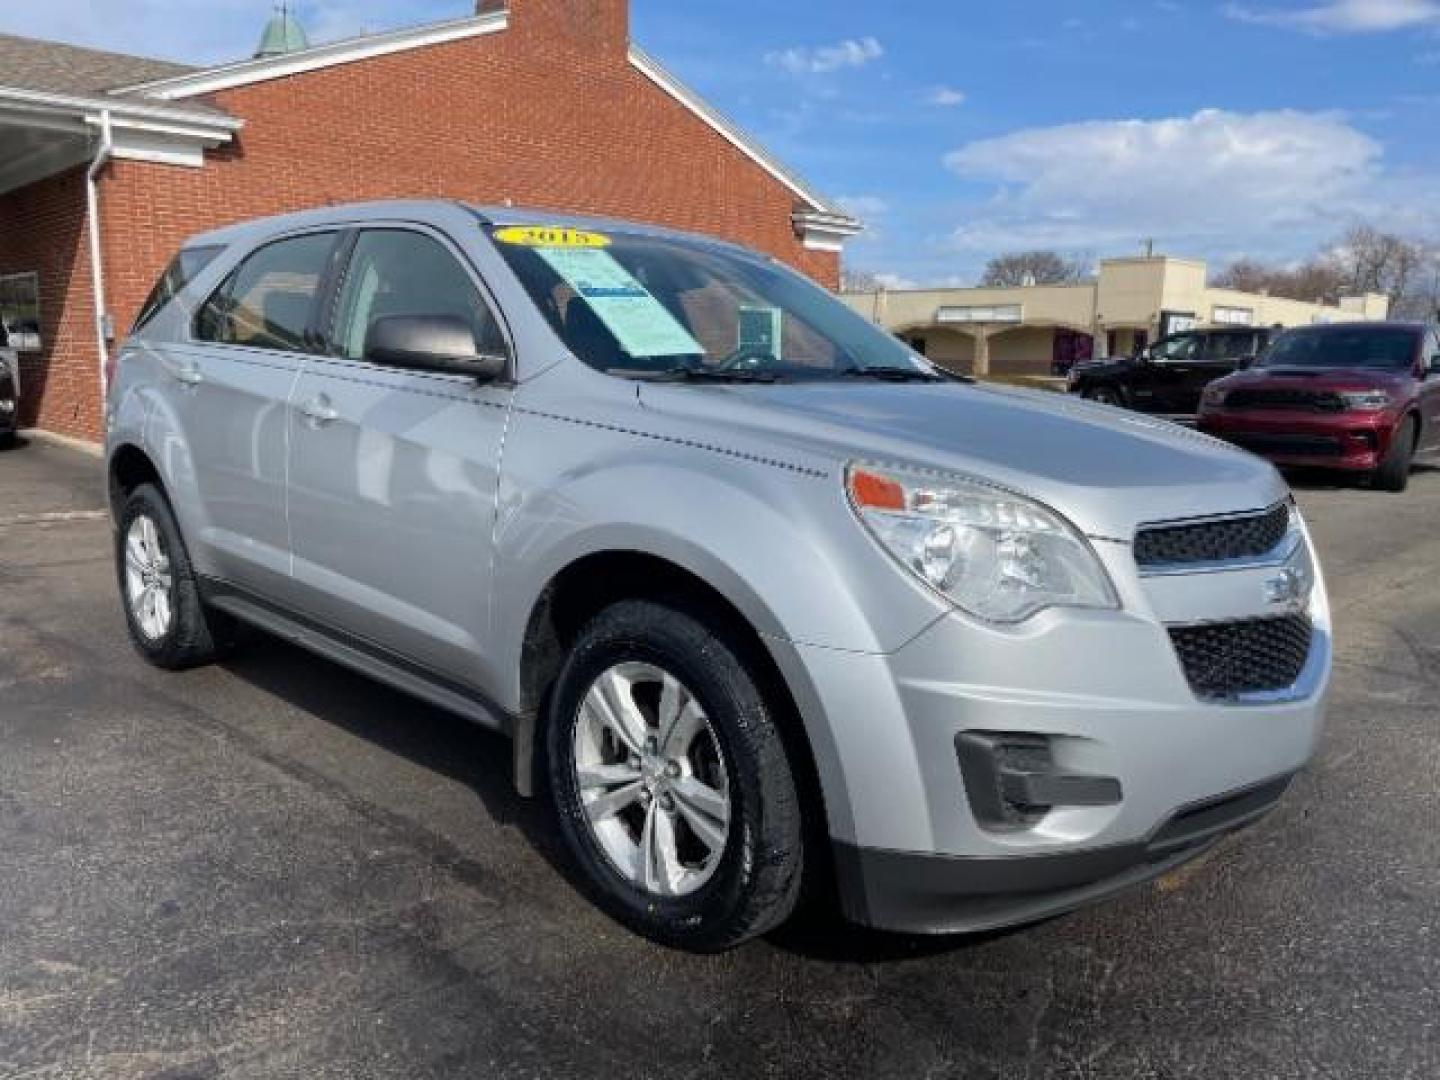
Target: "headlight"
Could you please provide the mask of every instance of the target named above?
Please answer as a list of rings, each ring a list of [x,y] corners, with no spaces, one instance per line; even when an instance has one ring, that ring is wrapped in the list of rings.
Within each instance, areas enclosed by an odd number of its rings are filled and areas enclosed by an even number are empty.
[[[1119,604],[1108,576],[1087,541],[1060,516],[1037,502],[978,481],[952,476],[855,464],[847,470],[847,486],[853,509],[879,542],[895,559],[968,614],[994,623],[1016,624],[1050,607],[1115,608]]]
[[[1222,388],[1214,387],[1207,387],[1202,394],[1202,403],[1207,406],[1219,408],[1224,406],[1228,392]]]
[[[1386,392],[1379,390],[1368,390],[1353,392],[1343,392],[1339,395],[1344,402],[1347,409],[1353,411],[1385,411],[1392,403],[1390,396]]]

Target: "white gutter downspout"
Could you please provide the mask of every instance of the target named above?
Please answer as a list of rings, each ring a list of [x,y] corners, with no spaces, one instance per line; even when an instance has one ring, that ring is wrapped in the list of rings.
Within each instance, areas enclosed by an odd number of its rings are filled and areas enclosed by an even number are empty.
[[[100,114],[101,141],[95,156],[87,171],[87,215],[96,337],[98,352],[98,374],[101,414],[103,418],[108,389],[107,380],[108,353],[107,314],[102,257],[97,180],[99,174],[111,157],[113,146],[110,110],[102,110]]]

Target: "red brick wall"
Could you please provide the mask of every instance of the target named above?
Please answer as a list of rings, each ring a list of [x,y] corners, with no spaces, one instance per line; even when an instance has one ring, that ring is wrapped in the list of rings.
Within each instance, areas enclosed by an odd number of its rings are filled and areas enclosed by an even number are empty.
[[[37,272],[39,276],[43,353],[21,355],[22,389],[21,426],[38,426],[97,441],[101,436],[98,363],[85,206],[85,169],[81,167],[0,197],[0,273]]]
[[[246,122],[234,144],[209,153],[203,170],[117,160],[101,180],[101,207],[109,307],[123,332],[174,249],[190,234],[235,221],[318,205],[384,197],[440,197],[620,216],[718,235],[774,254],[831,287],[838,285],[839,256],[804,250],[791,225],[795,195],[628,63],[625,0],[511,0],[511,26],[502,33],[408,51],[218,93],[216,103]],[[92,358],[65,339],[55,350],[50,384],[58,389],[81,385],[93,368]],[[46,388],[40,422],[70,433],[93,435],[98,422],[91,408],[66,419],[73,408]],[[80,305],[67,301],[67,319],[88,325],[88,290]],[[83,208],[83,189],[73,189],[76,205]]]

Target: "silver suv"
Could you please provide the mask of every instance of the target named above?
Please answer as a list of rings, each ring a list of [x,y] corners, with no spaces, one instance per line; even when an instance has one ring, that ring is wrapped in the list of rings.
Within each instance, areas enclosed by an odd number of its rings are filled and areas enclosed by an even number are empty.
[[[1310,539],[1279,475],[1262,460],[1170,424],[1069,398],[954,380],[778,262],[714,240],[627,223],[435,202],[339,206],[197,236],[166,271],[120,354],[108,409],[108,456],[119,584],[132,638],[146,660],[174,670],[210,661],[232,643],[237,624],[252,624],[513,737],[515,780],[522,793],[548,792],[581,878],[604,909],[657,942],[719,951],[779,925],[813,887],[838,893],[845,914],[873,927],[925,932],[975,931],[1040,919],[1166,872],[1270,809],[1316,748],[1331,663],[1331,619]]]

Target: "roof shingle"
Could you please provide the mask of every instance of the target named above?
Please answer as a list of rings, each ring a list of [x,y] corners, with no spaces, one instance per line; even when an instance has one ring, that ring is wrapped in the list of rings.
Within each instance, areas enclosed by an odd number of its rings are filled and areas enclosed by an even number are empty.
[[[184,74],[195,69],[187,65],[90,49],[66,44],[4,34],[0,34],[0,85],[17,89],[85,97],[97,96],[111,89]]]

